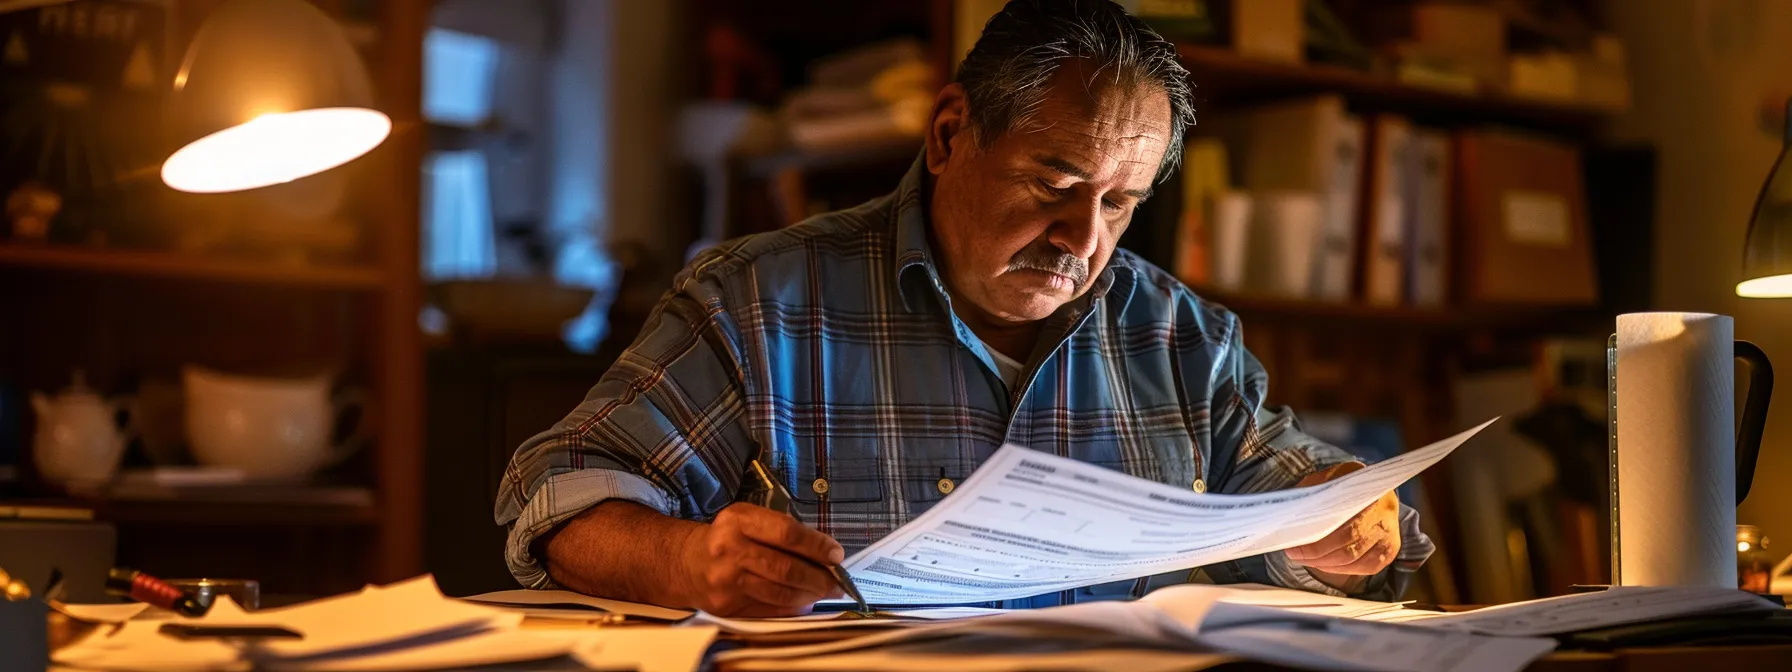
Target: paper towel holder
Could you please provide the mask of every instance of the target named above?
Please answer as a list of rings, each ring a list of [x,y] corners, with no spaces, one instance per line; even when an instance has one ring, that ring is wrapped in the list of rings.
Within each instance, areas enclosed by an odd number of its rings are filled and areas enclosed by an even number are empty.
[[[1735,357],[1749,363],[1749,387],[1737,433],[1736,456],[1737,464],[1736,487],[1736,502],[1738,506],[1745,500],[1750,491],[1761,445],[1774,378],[1772,366],[1764,351],[1750,341],[1736,340],[1735,345]]]

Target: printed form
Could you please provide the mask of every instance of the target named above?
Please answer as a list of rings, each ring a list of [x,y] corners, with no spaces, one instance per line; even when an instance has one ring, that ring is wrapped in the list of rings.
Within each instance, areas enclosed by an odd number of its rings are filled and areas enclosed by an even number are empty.
[[[1018,598],[1222,562],[1318,541],[1384,494],[1436,463],[1493,421],[1318,486],[1246,495],[1204,494],[1134,477],[1090,464],[1009,445],[998,451],[950,496],[888,536],[847,559],[845,566],[868,601],[886,604],[954,604]]]

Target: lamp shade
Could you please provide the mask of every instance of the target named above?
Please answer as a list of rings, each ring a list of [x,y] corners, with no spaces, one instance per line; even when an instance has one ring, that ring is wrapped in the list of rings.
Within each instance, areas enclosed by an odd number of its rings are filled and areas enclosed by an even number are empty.
[[[169,120],[177,147],[161,167],[162,181],[177,190],[202,193],[238,191],[284,183],[342,165],[376,148],[391,132],[391,120],[373,108],[373,94],[367,71],[351,44],[333,20],[303,0],[229,0],[215,10],[195,34],[173,82]]]
[[[1792,101],[1788,101],[1788,112],[1782,150],[1757,199],[1746,240],[1743,265],[1744,279],[1736,288],[1738,296],[1758,298],[1792,297],[1792,162],[1788,162],[1788,153],[1792,153]]]

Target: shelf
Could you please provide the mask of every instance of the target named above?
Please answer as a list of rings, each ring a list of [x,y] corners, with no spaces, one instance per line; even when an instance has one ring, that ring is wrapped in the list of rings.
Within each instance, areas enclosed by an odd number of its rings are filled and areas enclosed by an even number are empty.
[[[234,486],[202,486],[171,488],[117,486],[95,491],[77,491],[71,501],[95,510],[97,519],[122,524],[190,525],[370,526],[378,523],[378,511],[373,491],[365,487],[245,484]]]
[[[0,243],[0,267],[43,269],[100,275],[149,278],[171,278],[254,284],[357,290],[377,289],[383,284],[379,269],[371,266],[311,266],[264,261],[224,259],[171,252],[10,243]]]
[[[1206,102],[1223,100],[1246,101],[1301,94],[1338,93],[1357,105],[1482,122],[1521,121],[1554,127],[1585,128],[1613,115],[1613,111],[1585,105],[1495,94],[1475,95],[1406,84],[1361,71],[1331,65],[1304,65],[1253,59],[1220,47],[1179,44],[1177,50],[1195,85],[1198,110]]]
[[[1248,321],[1253,318],[1309,322],[1317,324],[1357,323],[1398,328],[1440,330],[1503,329],[1540,329],[1562,331],[1589,329],[1598,324],[1610,325],[1610,317],[1593,306],[1497,305],[1462,307],[1375,306],[1365,304],[1227,294],[1197,289],[1197,294],[1229,309]]]

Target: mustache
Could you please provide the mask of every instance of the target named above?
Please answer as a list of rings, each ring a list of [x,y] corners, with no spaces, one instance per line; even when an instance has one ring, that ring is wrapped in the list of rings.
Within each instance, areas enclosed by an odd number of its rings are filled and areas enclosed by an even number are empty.
[[[1087,282],[1089,275],[1088,261],[1070,254],[1064,253],[1052,246],[1029,246],[1018,253],[1011,259],[1007,270],[1029,270],[1045,272],[1061,275],[1072,279],[1075,285],[1080,286]]]

